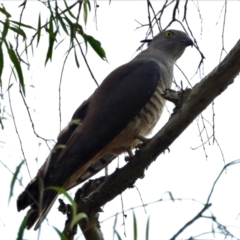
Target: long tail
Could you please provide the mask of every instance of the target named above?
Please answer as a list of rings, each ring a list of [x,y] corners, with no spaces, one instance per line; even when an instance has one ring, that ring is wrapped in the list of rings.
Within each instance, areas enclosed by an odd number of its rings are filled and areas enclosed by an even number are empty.
[[[59,194],[53,190],[48,190],[43,192],[43,190],[39,190],[39,184],[36,176],[29,184],[28,184],[26,188],[19,196],[17,200],[17,210],[19,211],[23,210],[29,206],[32,208],[28,212],[29,216],[26,227],[27,229],[31,229],[34,224],[38,220],[37,224],[35,226],[34,230],[37,230],[46,217],[57,198]],[[104,168],[117,157],[111,154],[107,154],[90,166],[83,175],[79,177],[73,185],[65,190],[68,190],[80,184],[93,176]]]
[[[39,218],[38,225],[39,226],[35,226],[35,230],[38,229],[43,220],[45,219],[48,213],[53,205],[59,194],[56,191],[52,190],[47,190],[43,192],[43,190],[39,190],[39,185],[37,179],[35,178],[34,180],[30,182],[26,188],[19,196],[17,200],[17,210],[19,211],[23,210],[27,207],[29,206],[31,207],[27,214],[29,215],[26,225],[26,228],[29,229],[33,226]]]

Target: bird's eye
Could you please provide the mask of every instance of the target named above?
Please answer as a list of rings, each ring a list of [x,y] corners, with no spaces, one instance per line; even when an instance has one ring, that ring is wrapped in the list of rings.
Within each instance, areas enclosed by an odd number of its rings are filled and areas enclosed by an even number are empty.
[[[173,32],[169,31],[168,30],[165,34],[166,37],[169,38],[173,36]]]

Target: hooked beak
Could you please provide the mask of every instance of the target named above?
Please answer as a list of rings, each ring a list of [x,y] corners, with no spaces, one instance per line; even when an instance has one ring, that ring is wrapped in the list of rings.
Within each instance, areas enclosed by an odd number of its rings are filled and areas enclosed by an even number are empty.
[[[142,43],[148,43],[148,44],[153,40],[151,39],[146,39],[144,40],[139,41]]]
[[[186,38],[180,41],[182,45],[189,46],[193,46],[194,45],[192,40],[190,38]]]

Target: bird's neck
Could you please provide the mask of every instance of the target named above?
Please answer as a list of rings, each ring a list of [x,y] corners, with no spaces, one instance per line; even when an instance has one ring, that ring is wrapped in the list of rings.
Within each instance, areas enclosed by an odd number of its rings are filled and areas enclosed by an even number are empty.
[[[162,53],[161,50],[152,50],[148,49],[148,50],[143,51],[139,54],[133,59],[134,61],[139,60],[139,61],[144,60],[144,61],[148,60],[152,60],[157,62],[159,65],[161,69],[162,74],[161,78],[163,81],[166,89],[171,87],[171,85],[173,77],[173,70],[175,62],[175,61],[172,57]]]

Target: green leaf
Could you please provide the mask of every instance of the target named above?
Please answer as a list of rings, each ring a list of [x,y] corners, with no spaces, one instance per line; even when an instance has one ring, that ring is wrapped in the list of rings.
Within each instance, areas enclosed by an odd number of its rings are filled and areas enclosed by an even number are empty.
[[[63,20],[62,18],[63,18],[59,13],[58,8],[59,10],[58,4],[57,6],[57,1],[55,1],[55,16],[56,20],[58,20],[59,21],[62,28],[65,32],[68,36],[69,35],[66,25]]]
[[[53,48],[57,33],[58,33],[58,31],[57,29],[54,33],[53,21],[53,17],[51,15],[49,23],[49,32],[48,30],[49,36],[49,45],[46,57],[45,64],[45,65],[47,64],[48,60],[52,60]]]
[[[76,49],[74,47],[74,51],[75,61],[78,68],[80,67],[77,56]],[[0,74],[0,76],[1,76],[1,75]]]
[[[114,236],[116,231],[117,217],[118,219],[118,213],[116,213],[113,227],[113,238],[114,240]]]
[[[70,225],[70,229],[72,229],[76,223],[80,221],[81,219],[86,218],[87,218],[87,215],[84,213],[80,213],[74,216],[73,217]]]
[[[22,89],[24,95],[25,95],[25,91],[24,80],[21,67],[20,63],[16,54],[10,42],[9,45],[10,43],[10,48],[6,42],[5,43],[7,47],[9,56],[17,72],[18,77],[21,89]]]
[[[87,4],[89,9],[90,12],[91,10],[91,5],[89,0],[87,0]]]
[[[11,198],[13,195],[13,190],[15,183],[17,179],[17,177],[22,166],[24,162],[24,159],[16,168],[16,170],[13,176],[10,186],[10,192],[8,202],[9,203]]]
[[[47,189],[51,189],[56,191],[61,194],[65,194],[63,195],[68,199],[72,206],[72,218],[70,226],[72,228],[79,220],[83,218],[87,218],[87,215],[85,213],[81,213],[77,214],[77,207],[76,203],[72,198],[64,189],[59,187],[51,186],[52,187],[48,187]]]
[[[64,0],[64,3],[67,11],[72,18],[76,19],[76,18],[72,12],[70,10],[67,4],[66,0]]]
[[[5,22],[1,22],[3,21],[0,22],[4,25],[2,33],[1,40],[2,40],[0,44],[2,44],[2,43],[5,39],[7,35],[9,27],[9,21],[7,18]]]
[[[47,188],[53,190],[54,190],[59,193],[64,195],[69,201],[71,204],[75,204],[76,206],[76,204],[72,198],[67,192],[65,189],[59,187],[53,186]]]
[[[68,238],[64,235],[66,234],[64,234],[55,227],[53,227],[58,234],[61,240],[68,240]]]
[[[64,20],[68,23],[70,30],[70,45],[74,44],[73,43],[73,41],[75,34],[77,27],[76,29],[76,24],[74,23],[65,15],[64,19],[66,19]]]
[[[75,202],[72,198],[66,191],[65,189],[59,187],[53,186],[52,186],[47,189],[50,189],[54,190],[56,191],[61,194],[62,194],[68,199],[72,206],[72,208],[73,214],[72,212],[73,218],[76,216],[77,211],[77,207]]]
[[[0,44],[0,88],[2,85],[2,79],[1,78],[3,70],[4,64],[4,57],[2,49],[2,44]]]
[[[22,36],[25,41],[26,38],[26,34],[25,33],[21,28],[9,27],[11,30]]]
[[[106,55],[104,50],[101,46],[101,43],[97,40],[91,36],[86,34],[83,35],[84,40],[88,42],[94,50],[101,58],[105,60],[106,59]]]
[[[118,240],[122,240],[122,239],[119,233],[115,230],[116,231],[114,231],[118,238]]]
[[[171,192],[169,190],[168,193],[170,197],[170,198],[174,203],[175,200]]]
[[[11,83],[6,90],[6,92],[8,92],[14,84],[15,83]]]
[[[17,240],[23,240],[23,237],[24,231],[26,227],[28,219],[30,216],[31,213],[30,210],[24,218],[20,226],[18,233]]]
[[[1,12],[8,18],[12,17],[11,16],[6,10],[4,6],[3,5],[2,3],[2,9],[0,6],[0,12]]]
[[[27,61],[28,62],[29,62],[28,55],[28,50],[27,41],[24,41],[25,46],[24,51],[26,55]],[[33,53],[33,55],[34,55],[34,54]]]
[[[133,230],[134,238],[132,239],[137,240],[137,222],[136,217],[134,211],[133,212]]]
[[[41,34],[41,28],[42,30],[41,25],[41,14],[39,13],[38,23],[37,36],[37,47],[38,45],[40,40]]]
[[[62,16],[58,13],[56,15],[57,20],[59,21],[61,26],[62,26],[62,28],[65,32],[68,36],[69,34],[69,33],[67,29],[66,25],[63,20]]]
[[[149,240],[149,228],[150,218],[148,217],[146,228],[146,240]]]
[[[19,26],[25,27],[30,29],[37,30],[35,28],[29,25],[21,23],[22,22],[18,22],[16,21],[10,20],[10,22],[16,24],[18,26]]]
[[[88,9],[90,11],[91,10],[91,6],[89,0],[84,0],[83,6],[84,10],[84,15],[83,13],[84,18],[84,22],[86,26],[88,15]]]

